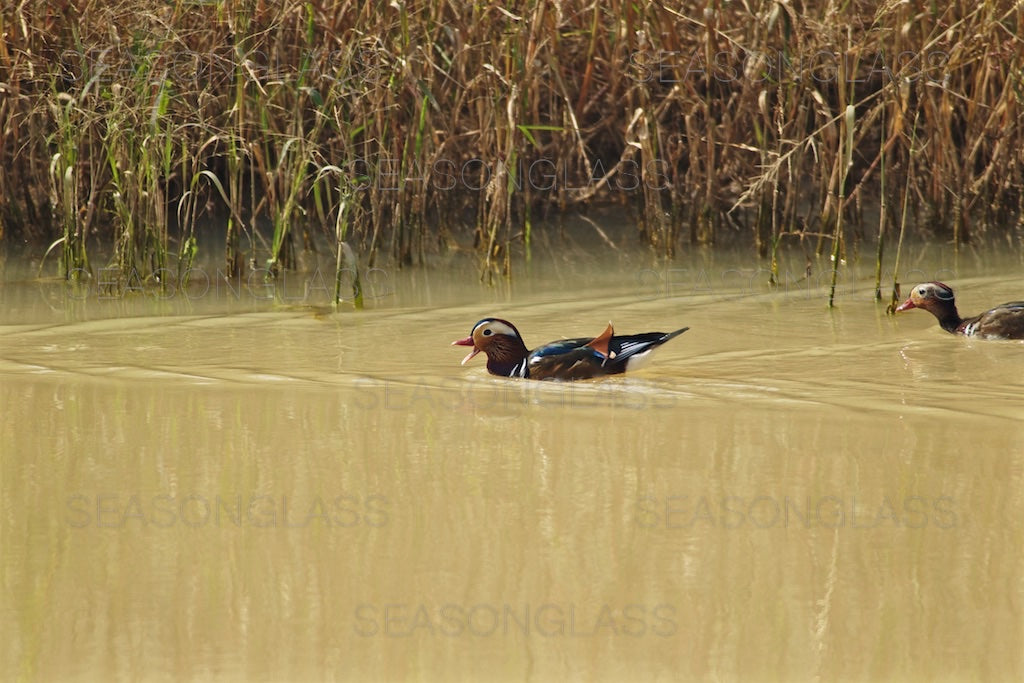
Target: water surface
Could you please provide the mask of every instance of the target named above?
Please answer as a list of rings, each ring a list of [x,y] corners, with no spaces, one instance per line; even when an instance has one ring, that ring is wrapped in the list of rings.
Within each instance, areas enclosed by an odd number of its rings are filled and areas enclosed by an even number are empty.
[[[4,668],[10,677],[32,680],[778,680],[1020,680],[1024,674],[1022,594],[1024,567],[1024,344],[964,340],[944,333],[927,313],[914,311],[892,320],[873,300],[869,266],[845,266],[836,310],[827,310],[820,262],[806,281],[803,255],[788,260],[782,287],[768,288],[762,262],[722,252],[694,252],[666,266],[639,252],[597,258],[584,249],[538,250],[509,285],[477,285],[472,262],[455,258],[426,269],[373,272],[366,310],[330,310],[313,269],[270,291],[253,279],[251,288],[194,281],[170,295],[155,289],[103,293],[93,282],[73,291],[8,261],[0,294],[0,379]],[[488,377],[481,357],[460,367],[464,350],[448,346],[487,314],[514,320],[529,344],[600,332],[609,319],[621,333],[691,326],[635,375],[568,386]],[[963,313],[1022,297],[1019,261],[933,249],[920,251],[912,281],[941,278],[955,285]]]

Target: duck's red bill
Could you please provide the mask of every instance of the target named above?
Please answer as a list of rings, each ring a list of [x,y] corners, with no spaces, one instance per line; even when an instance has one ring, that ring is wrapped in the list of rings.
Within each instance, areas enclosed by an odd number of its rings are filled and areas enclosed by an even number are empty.
[[[476,355],[480,352],[480,348],[476,348],[472,336],[457,340],[452,342],[452,345],[469,346],[474,347],[470,353],[460,362],[463,366]]]
[[[908,299],[894,310],[897,312],[899,312],[915,308],[917,307],[909,297]]]

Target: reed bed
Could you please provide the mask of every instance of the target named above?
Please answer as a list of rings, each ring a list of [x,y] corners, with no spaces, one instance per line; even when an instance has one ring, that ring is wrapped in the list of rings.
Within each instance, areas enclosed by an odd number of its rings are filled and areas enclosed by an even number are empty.
[[[983,238],[1020,239],[1024,214],[1024,3],[788,2],[516,2],[499,5],[447,1],[375,3],[335,1],[25,0],[0,9],[0,243],[28,240],[54,252],[63,278],[90,277],[97,244],[110,244],[111,264],[124,274],[159,281],[185,271],[215,233],[223,242],[224,273],[234,277],[255,269],[271,278],[326,240],[338,263],[421,263],[433,252],[474,244],[486,279],[509,274],[513,249],[529,251],[532,231],[549,218],[605,203],[625,204],[636,215],[637,237],[666,258],[689,245],[744,241],[777,272],[780,245],[798,239],[838,261],[845,257],[847,236],[877,235],[879,269],[890,225],[921,238],[965,243]]]

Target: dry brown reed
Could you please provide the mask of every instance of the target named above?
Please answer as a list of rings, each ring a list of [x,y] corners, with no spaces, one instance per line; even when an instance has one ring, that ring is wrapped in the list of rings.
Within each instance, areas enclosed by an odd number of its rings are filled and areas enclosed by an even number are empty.
[[[1024,4],[1017,2],[930,4],[903,2],[684,2],[674,6],[652,1],[464,3],[447,0],[396,2],[204,0],[25,0],[0,9],[0,241],[28,240],[59,248],[62,275],[70,278],[90,273],[89,246],[106,239],[118,268],[156,281],[191,264],[214,217],[223,225],[225,273],[261,267],[269,276],[295,266],[298,249],[315,249],[319,236],[351,242],[370,265],[382,258],[408,265],[472,235],[486,278],[508,273],[516,244],[529,251],[531,232],[545,217],[606,201],[634,208],[640,237],[667,257],[689,244],[747,241],[778,270],[777,251],[784,241],[799,240],[841,258],[844,233],[865,233],[864,206],[912,207],[914,235],[963,243],[986,235],[1012,236],[1024,202],[1024,40]],[[880,241],[896,218],[882,214],[877,230]],[[846,131],[853,135],[850,165],[842,160]],[[856,113],[856,130],[844,131],[846,106]]]

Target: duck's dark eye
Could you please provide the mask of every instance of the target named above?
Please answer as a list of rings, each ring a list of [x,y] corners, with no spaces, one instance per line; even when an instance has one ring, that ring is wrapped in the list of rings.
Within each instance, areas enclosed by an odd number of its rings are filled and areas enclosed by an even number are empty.
[[[485,336],[489,336],[492,334],[492,330],[488,329],[486,329],[483,331],[483,335]]]

